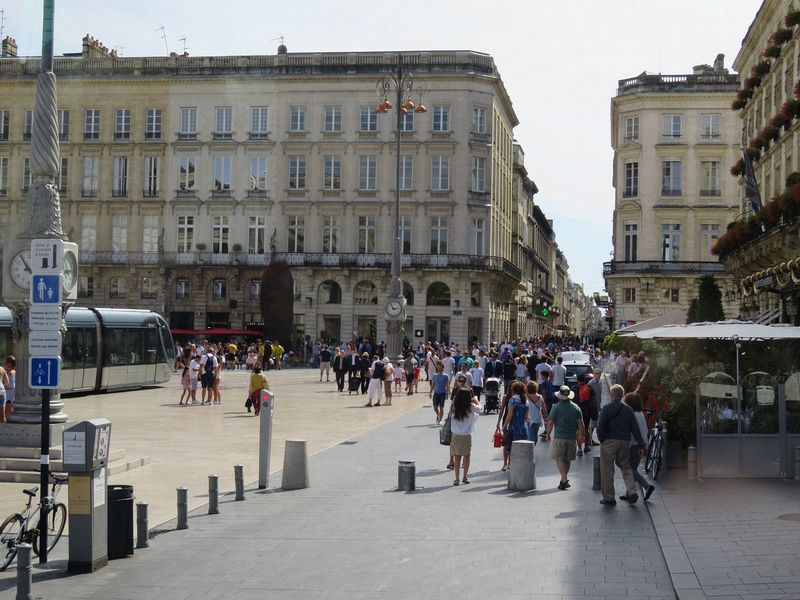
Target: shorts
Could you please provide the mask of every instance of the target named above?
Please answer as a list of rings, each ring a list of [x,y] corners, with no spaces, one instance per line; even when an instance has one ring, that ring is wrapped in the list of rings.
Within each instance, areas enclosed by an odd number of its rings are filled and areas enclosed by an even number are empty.
[[[213,387],[214,382],[215,378],[214,374],[202,373],[200,380],[202,389],[207,389]]]
[[[565,439],[553,438],[551,444],[549,455],[551,459],[558,460],[572,461],[576,459],[577,445],[576,440],[572,439]]]
[[[198,382],[197,378],[194,378],[190,379],[190,388],[193,390],[197,390],[198,386]]]
[[[450,452],[450,456],[470,456],[471,452],[472,435],[463,435],[452,433],[451,435]]]
[[[444,408],[446,397],[446,393],[433,393],[433,408]]]
[[[406,375],[406,381],[408,385],[411,385],[414,381],[415,376],[414,375],[413,373]]]
[[[323,362],[321,363],[320,364],[320,374],[324,374],[322,373],[329,374],[330,372],[330,363],[328,362]]]

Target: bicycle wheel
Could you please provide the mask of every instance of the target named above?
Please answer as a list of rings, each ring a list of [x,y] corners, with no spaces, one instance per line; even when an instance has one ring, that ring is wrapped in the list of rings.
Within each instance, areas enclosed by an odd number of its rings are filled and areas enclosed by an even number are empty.
[[[24,529],[24,518],[19,514],[11,514],[0,526],[0,571],[5,570],[15,558],[17,551],[17,544],[21,543]]]
[[[63,532],[65,526],[67,511],[66,506],[62,503],[57,503],[49,511],[47,517],[47,526],[48,540],[47,550],[49,554],[58,542]],[[38,534],[33,540],[33,550],[38,557],[39,553],[40,538]]]
[[[645,459],[645,464],[644,466],[645,472],[649,472],[652,466],[654,456],[653,451],[656,441],[657,435],[651,435],[648,442],[646,454]]]
[[[661,436],[658,436],[654,447],[654,453],[652,465],[652,474],[653,480],[657,480],[658,475],[660,471],[662,464],[662,452],[663,442]]]

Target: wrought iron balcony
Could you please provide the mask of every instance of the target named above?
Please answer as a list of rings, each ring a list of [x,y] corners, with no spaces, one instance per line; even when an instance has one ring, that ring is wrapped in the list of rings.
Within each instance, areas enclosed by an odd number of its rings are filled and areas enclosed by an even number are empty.
[[[692,274],[716,274],[724,272],[723,264],[716,262],[694,261],[636,261],[630,262],[612,261],[603,263],[603,275],[624,274],[660,274],[669,275]]]

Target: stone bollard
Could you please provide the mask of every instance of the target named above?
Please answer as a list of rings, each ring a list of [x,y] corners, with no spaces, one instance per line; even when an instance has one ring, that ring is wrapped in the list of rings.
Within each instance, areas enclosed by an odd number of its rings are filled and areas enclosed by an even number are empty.
[[[796,446],[793,448],[794,458],[794,480],[800,481],[800,446]]]
[[[245,501],[244,488],[243,465],[238,465],[234,465],[235,475],[235,501]]]
[[[210,515],[219,513],[218,494],[218,475],[208,475],[209,496],[208,513]]]
[[[687,450],[687,478],[692,481],[697,479],[696,447],[690,445]]]
[[[601,470],[600,455],[593,455],[593,484],[592,488],[595,492],[601,490]]]
[[[188,529],[188,499],[187,501],[188,492],[186,487],[177,487],[177,530]]]
[[[17,552],[17,590],[15,600],[32,600],[31,589],[32,591],[32,548],[30,544],[22,543],[16,546]]]
[[[136,504],[137,524],[137,541],[136,548],[145,548],[149,547],[149,531],[148,508],[148,504],[143,502],[139,502]]]
[[[309,487],[308,459],[307,458],[307,443],[303,440],[286,440],[285,445],[282,480],[281,488],[286,490],[301,489]]]
[[[509,472],[508,489],[515,491],[527,491],[536,489],[535,458],[535,444],[527,440],[517,440],[512,443]]]
[[[415,491],[415,461],[398,461],[398,491]]]

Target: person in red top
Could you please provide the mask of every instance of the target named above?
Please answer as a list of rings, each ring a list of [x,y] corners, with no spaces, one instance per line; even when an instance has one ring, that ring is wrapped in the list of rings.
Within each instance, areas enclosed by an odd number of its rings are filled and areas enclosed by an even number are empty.
[[[590,422],[597,419],[597,400],[593,386],[589,385],[584,374],[577,375],[578,389],[578,404],[581,410],[583,420],[586,431],[589,431]],[[589,453],[591,450],[591,437],[588,436],[585,438],[583,452],[579,447],[577,453],[581,457],[584,452]]]

